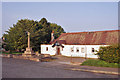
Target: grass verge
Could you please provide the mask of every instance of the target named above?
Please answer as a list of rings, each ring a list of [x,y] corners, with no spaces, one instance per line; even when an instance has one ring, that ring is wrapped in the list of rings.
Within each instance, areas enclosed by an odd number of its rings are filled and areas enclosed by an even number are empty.
[[[2,54],[22,54],[22,52],[2,52]]]
[[[85,61],[80,65],[94,66],[101,67],[107,67],[116,68],[120,68],[120,64],[116,63],[110,63],[100,60],[89,59]]]

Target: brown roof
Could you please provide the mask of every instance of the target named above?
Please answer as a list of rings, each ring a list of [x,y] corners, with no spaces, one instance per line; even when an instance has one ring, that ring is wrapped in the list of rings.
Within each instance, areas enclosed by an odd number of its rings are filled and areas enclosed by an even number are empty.
[[[64,40],[57,40],[57,42],[59,42],[61,44],[66,44],[66,41]]]
[[[83,45],[87,44],[88,45],[108,45],[116,43],[118,43],[118,37],[120,37],[120,35],[118,35],[119,33],[117,32],[120,32],[120,30],[112,30],[108,31],[100,31],[86,32],[82,32],[68,33],[62,33],[59,38],[58,38],[51,43],[55,43],[57,41],[61,42],[63,44],[79,44]]]

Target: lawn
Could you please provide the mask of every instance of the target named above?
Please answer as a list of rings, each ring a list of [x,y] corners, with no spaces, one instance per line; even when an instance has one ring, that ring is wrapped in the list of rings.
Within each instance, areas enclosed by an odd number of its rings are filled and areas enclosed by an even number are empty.
[[[116,68],[120,68],[120,64],[116,63],[110,63],[100,60],[96,59],[98,60],[91,59],[89,59],[85,61],[80,65],[94,66],[101,67],[109,67]]]
[[[6,52],[2,52],[2,54],[22,54],[22,52],[10,52],[12,53]]]

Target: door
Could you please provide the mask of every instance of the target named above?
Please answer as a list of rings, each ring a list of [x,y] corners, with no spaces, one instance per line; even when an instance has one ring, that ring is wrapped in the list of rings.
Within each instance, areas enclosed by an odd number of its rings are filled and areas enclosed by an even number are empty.
[[[57,54],[60,55],[60,48],[57,48]]]

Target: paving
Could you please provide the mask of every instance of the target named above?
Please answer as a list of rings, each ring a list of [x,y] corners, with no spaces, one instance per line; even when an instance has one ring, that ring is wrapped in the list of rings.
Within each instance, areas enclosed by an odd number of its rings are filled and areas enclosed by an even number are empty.
[[[61,63],[57,63],[58,60],[57,60],[50,62],[37,62],[29,60],[18,59],[10,58],[3,58],[2,61],[3,62],[2,65],[2,77],[5,78],[118,78],[118,75],[104,74],[95,73],[82,71],[68,70],[68,68],[75,68],[75,66],[74,65],[70,65],[63,63],[65,64]]]
[[[54,66],[53,64],[57,65],[61,65],[62,64],[67,66],[67,69],[72,70],[85,71],[94,72],[103,73],[110,74],[114,74],[118,75],[119,73],[118,72],[118,68],[114,68],[102,67],[88,66],[81,66],[79,65],[83,63],[81,62],[83,62],[87,59],[83,58],[81,58],[77,57],[79,58],[69,57],[59,55],[55,56],[52,56],[53,59],[56,59],[49,64],[49,65]],[[38,61],[36,62],[42,61],[38,58],[40,57],[36,57],[35,58],[31,58],[27,59],[29,60]],[[12,55],[14,56],[12,58],[14,58],[25,59],[21,56]],[[6,57],[10,58],[10,55],[5,55],[7,56],[3,55],[5,57]]]
[[[59,66],[65,69],[79,71],[84,71],[91,72],[100,73],[111,74],[120,75],[118,72],[118,68],[114,68],[102,67],[88,66],[82,66],[79,64],[82,64],[82,62],[83,62],[88,59],[83,58],[81,58],[77,57],[79,58],[69,57],[59,55],[55,56],[52,56],[52,57],[54,60],[53,61],[48,63],[47,61],[46,64],[48,64],[48,65],[53,67],[59,65],[61,65]],[[28,59],[31,60],[39,62],[40,61],[39,58],[35,57],[37,58],[32,58]],[[25,58],[20,58],[19,56],[19,59],[23,59]],[[15,58],[17,58],[16,56]]]
[[[87,59],[83,58],[81,58],[77,57],[79,58],[74,57],[70,57],[62,56],[54,56],[52,57],[58,59],[55,61],[61,62],[59,61],[64,62],[72,62],[81,63],[85,61]]]
[[[60,56],[56,56],[56,58],[59,58],[55,61],[53,62],[56,64],[60,63],[58,64],[64,64],[65,66],[65,64],[69,66],[65,69],[73,70],[82,71],[94,72],[99,73],[111,74],[120,75],[118,71],[119,69],[120,68],[116,68],[102,67],[88,66],[81,66],[80,64],[86,60],[87,59],[81,58],[76,58],[66,57]]]

